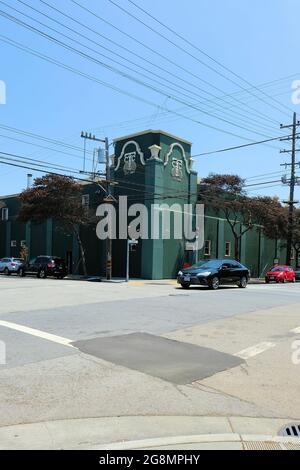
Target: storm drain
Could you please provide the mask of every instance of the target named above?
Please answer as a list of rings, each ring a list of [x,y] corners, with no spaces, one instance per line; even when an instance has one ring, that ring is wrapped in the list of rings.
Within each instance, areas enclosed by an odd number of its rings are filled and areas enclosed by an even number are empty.
[[[300,438],[300,424],[299,422],[297,423],[293,423],[289,424],[281,429],[279,432],[279,435],[282,436],[292,437],[296,437]]]

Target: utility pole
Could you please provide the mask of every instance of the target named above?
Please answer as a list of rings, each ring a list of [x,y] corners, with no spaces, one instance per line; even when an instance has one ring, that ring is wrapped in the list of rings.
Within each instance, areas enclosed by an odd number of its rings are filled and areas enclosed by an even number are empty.
[[[113,203],[113,199],[111,191],[110,178],[110,171],[109,148],[109,144],[108,139],[106,136],[104,143],[105,141],[105,151],[106,171],[107,189],[107,193],[106,202],[108,202]],[[112,276],[112,240],[110,234],[109,235],[106,241],[106,278],[107,280],[111,280]],[[111,222],[109,219],[109,230],[111,227]]]
[[[291,264],[291,258],[293,238],[294,212],[295,204],[299,202],[294,200],[295,188],[296,185],[299,185],[300,181],[296,176],[296,166],[300,164],[296,160],[296,152],[300,151],[300,149],[296,149],[296,140],[300,138],[297,133],[297,128],[300,124],[300,121],[297,121],[297,117],[294,111],[293,118],[293,123],[290,125],[281,125],[280,128],[283,129],[292,129],[292,135],[285,138],[279,139],[282,141],[292,141],[292,150],[281,150],[280,153],[291,153],[291,163],[287,163],[282,165],[283,166],[291,168],[290,181],[285,177],[282,178],[282,182],[289,185],[290,189],[289,200],[284,202],[288,204],[289,208],[288,217],[288,224],[287,247],[286,264],[289,265]]]
[[[115,200],[112,194],[111,187],[110,169],[109,150],[109,141],[107,137],[104,139],[100,139],[90,133],[85,132],[81,131],[81,137],[84,138],[85,143],[87,139],[90,140],[100,142],[105,144],[105,154],[106,176],[106,196],[103,200],[107,203],[113,203]],[[106,241],[106,279],[111,281],[112,275],[112,241],[110,233]],[[85,162],[86,144],[84,147],[84,172],[85,170]],[[112,225],[109,219],[109,230]],[[102,190],[104,188],[101,186]]]

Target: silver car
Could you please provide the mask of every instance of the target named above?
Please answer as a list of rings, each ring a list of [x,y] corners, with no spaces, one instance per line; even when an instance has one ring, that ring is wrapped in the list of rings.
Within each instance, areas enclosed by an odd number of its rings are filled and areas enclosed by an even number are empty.
[[[9,258],[4,258],[0,259],[0,273],[5,273],[3,274],[9,275],[12,273],[18,273],[20,267],[24,262],[21,258],[17,258],[11,257]]]

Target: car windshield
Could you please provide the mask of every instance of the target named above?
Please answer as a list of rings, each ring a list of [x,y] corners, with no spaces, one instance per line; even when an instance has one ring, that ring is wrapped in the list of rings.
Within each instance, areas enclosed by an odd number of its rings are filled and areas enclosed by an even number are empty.
[[[222,265],[222,261],[220,260],[208,260],[210,261],[204,260],[202,260],[192,266],[192,268],[210,269],[214,269],[218,268]]]
[[[271,272],[285,271],[285,269],[286,268],[282,267],[276,266],[278,267],[273,267],[271,270]]]
[[[13,258],[14,263],[15,262],[19,262],[21,263],[24,261],[20,258]]]

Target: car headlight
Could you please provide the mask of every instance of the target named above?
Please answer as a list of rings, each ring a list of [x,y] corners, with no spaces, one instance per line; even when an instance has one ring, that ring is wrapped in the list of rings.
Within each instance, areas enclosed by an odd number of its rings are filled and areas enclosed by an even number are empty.
[[[182,271],[179,271],[178,274],[178,276],[182,276],[183,275]]]
[[[198,274],[197,276],[208,276],[212,273],[208,271],[207,272],[203,272]]]

